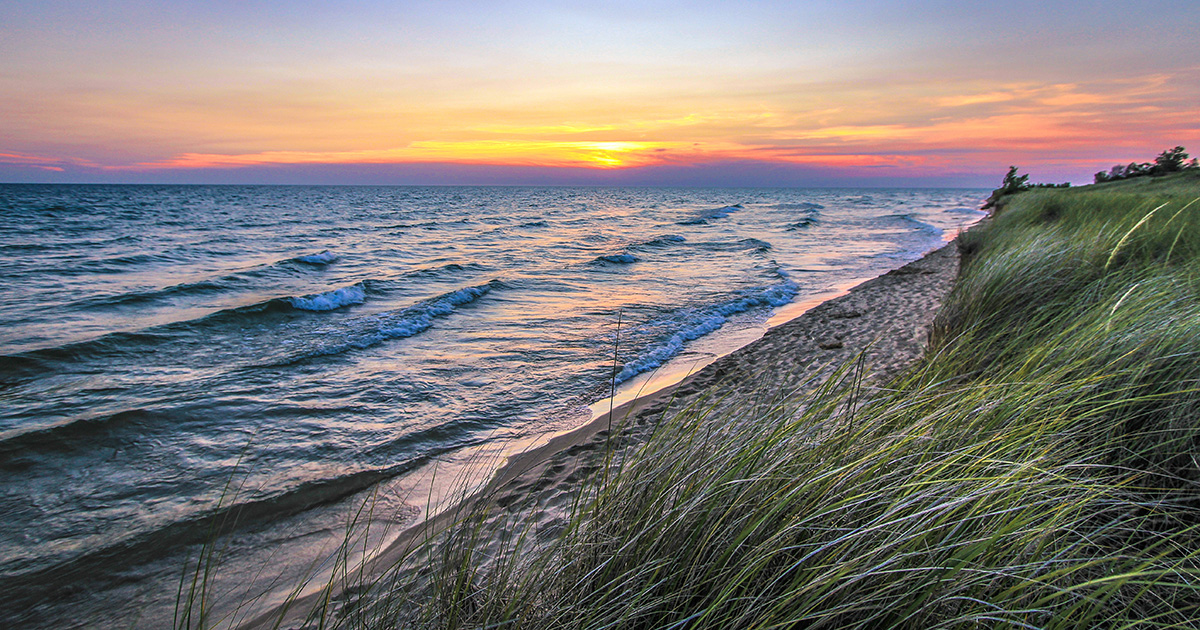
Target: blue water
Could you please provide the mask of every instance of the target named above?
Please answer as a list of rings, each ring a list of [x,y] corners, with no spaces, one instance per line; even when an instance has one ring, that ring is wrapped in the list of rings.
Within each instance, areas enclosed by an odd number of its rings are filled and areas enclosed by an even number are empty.
[[[108,571],[117,584],[154,573],[136,568],[205,538],[209,516],[230,505],[242,507],[238,528],[264,533],[285,519],[292,539],[326,527],[318,509],[459,451],[578,423],[578,408],[607,394],[616,346],[618,382],[659,366],[703,337],[761,323],[778,307],[857,278],[870,277],[917,258],[978,217],[984,190],[898,190],[145,186],[56,186],[0,185],[0,618],[10,624],[55,627],[63,617],[102,627],[100,610],[121,610],[123,593],[96,577]]]

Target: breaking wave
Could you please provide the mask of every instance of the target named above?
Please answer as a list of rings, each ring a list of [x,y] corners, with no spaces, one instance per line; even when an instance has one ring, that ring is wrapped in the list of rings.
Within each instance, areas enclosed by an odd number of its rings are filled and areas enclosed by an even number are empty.
[[[315,254],[303,255],[291,259],[297,262],[313,265],[326,265],[336,261],[340,258],[335,254],[328,250],[323,251]]]
[[[594,263],[629,264],[640,261],[640,259],[633,255],[625,253],[620,254],[602,255],[593,260]]]
[[[364,303],[365,299],[365,289],[358,284],[308,296],[287,298],[288,302],[296,309],[311,311],[328,311],[351,305]]]
[[[724,206],[717,208],[702,210],[695,217],[678,222],[679,225],[699,225],[706,224],[713,220],[727,217],[732,213],[743,209],[742,204],[731,204],[733,205]]]
[[[432,327],[436,320],[450,315],[460,307],[472,303],[493,290],[505,286],[500,281],[494,280],[485,284],[463,288],[419,302],[403,309],[340,321],[329,327],[316,331],[315,342],[299,353],[289,357],[275,365],[287,365],[315,357],[340,354],[357,349],[365,349],[390,340],[412,337]]]
[[[759,308],[782,306],[791,302],[798,293],[799,285],[787,279],[786,273],[780,271],[780,275],[785,278],[784,282],[768,287],[742,292],[738,297],[704,307],[682,309],[669,321],[656,323],[674,330],[665,340],[631,361],[626,362],[614,378],[614,383],[621,383],[639,374],[661,366],[681,351],[686,343],[718,330],[734,315]]]

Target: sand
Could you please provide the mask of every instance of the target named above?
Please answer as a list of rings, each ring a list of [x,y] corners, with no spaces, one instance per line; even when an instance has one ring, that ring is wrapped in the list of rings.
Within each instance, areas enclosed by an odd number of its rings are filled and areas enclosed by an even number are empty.
[[[959,255],[953,242],[916,261],[861,284],[791,320],[767,331],[763,337],[721,358],[675,385],[630,401],[568,433],[556,437],[543,446],[510,458],[485,488],[439,516],[408,530],[362,570],[378,577],[399,564],[414,544],[441,530],[467,509],[483,501],[492,502],[491,521],[523,521],[552,534],[564,521],[582,480],[599,468],[602,456],[617,442],[622,449],[648,437],[655,421],[704,397],[706,404],[745,406],[821,382],[840,365],[858,359],[867,383],[878,383],[917,360],[925,349],[935,314],[951,288],[959,269]],[[292,604],[291,611],[309,611],[320,592]],[[278,618],[278,611],[255,619],[247,627],[263,627]]]

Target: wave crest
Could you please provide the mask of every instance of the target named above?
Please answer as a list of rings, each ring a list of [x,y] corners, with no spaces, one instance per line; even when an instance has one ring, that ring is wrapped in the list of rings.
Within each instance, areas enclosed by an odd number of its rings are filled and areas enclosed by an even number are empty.
[[[781,283],[760,289],[742,292],[739,297],[702,308],[692,308],[680,310],[672,323],[675,331],[661,344],[644,352],[634,360],[626,362],[613,379],[618,384],[643,372],[659,367],[681,351],[685,343],[715,331],[722,327],[730,316],[757,308],[781,306],[790,303],[798,293],[799,285],[789,280]],[[780,275],[786,279],[786,274],[781,271]]]
[[[436,320],[454,313],[459,307],[472,303],[495,289],[504,286],[497,279],[482,285],[466,287],[416,303],[404,309],[344,320],[318,332],[316,336],[317,343],[273,365],[288,365],[317,357],[341,354],[356,349],[365,349],[393,339],[401,339],[417,335],[433,326]],[[331,338],[336,340],[332,342],[325,341]]]
[[[337,261],[339,257],[327,249],[318,253],[299,256],[292,259],[297,262],[313,265],[325,265]]]
[[[739,203],[715,208],[702,210],[693,218],[678,222],[679,225],[701,225],[709,223],[712,220],[724,218],[732,213],[743,209],[742,205]]]
[[[639,257],[626,253],[618,254],[603,255],[596,258],[593,262],[598,263],[625,264],[629,264],[640,261]]]
[[[362,304],[365,300],[365,290],[360,284],[350,286],[308,296],[287,298],[288,302],[296,309],[311,311],[328,311],[356,304]]]

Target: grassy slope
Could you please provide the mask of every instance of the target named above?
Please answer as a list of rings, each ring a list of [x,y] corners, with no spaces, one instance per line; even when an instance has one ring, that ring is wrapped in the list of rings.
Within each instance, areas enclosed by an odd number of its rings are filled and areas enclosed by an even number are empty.
[[[921,365],[866,399],[855,389],[852,366],[820,390],[783,398],[767,415],[711,417],[703,407],[664,421],[653,439],[592,482],[561,537],[534,545],[535,536],[509,538],[497,549],[495,535],[465,522],[442,549],[433,589],[399,594],[364,616],[342,619],[346,626],[388,627],[401,600],[425,603],[405,622],[430,627],[641,628],[906,627],[1194,627],[1200,614],[1200,467],[1195,456],[1200,433],[1200,204],[1200,173],[1141,179],[1078,189],[1035,191],[1010,197],[994,219],[960,239],[968,264],[939,318],[930,354]]]

